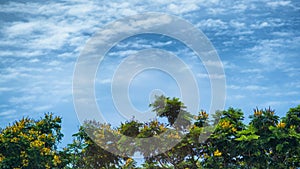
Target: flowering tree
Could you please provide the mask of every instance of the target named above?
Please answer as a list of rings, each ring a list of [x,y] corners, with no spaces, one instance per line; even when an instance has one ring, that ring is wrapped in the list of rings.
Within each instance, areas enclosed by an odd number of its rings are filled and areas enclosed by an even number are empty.
[[[28,118],[24,118],[1,130],[0,137],[0,169],[15,169],[20,168],[29,169],[62,168],[68,163],[68,159],[64,153],[57,150],[57,145],[61,139],[63,135],[60,130],[61,130],[61,117],[55,117],[51,114],[45,114],[45,116],[39,120],[36,121]]]
[[[135,166],[135,162],[131,158],[118,156],[98,145],[99,143],[107,146],[112,147],[118,148],[118,145],[114,142],[110,142],[100,143],[106,140],[101,138],[115,133],[114,137],[118,137],[119,130],[112,129],[110,125],[106,124],[101,124],[97,122],[93,121],[87,121],[80,127],[79,132],[73,135],[74,137],[73,143],[68,145],[65,151],[69,155],[70,159],[70,163],[69,168],[92,169],[90,168],[109,169],[117,169],[121,168],[126,169]],[[96,135],[94,137],[90,137],[87,133],[94,134]]]
[[[213,119],[209,121],[208,115],[205,111],[201,111],[194,117],[186,111],[183,103],[179,99],[160,96],[154,103],[150,105],[160,118],[144,123],[138,122],[133,119],[122,124],[116,128],[112,128],[108,125],[98,125],[98,134],[94,139],[105,137],[105,131],[109,131],[117,140],[116,145],[112,146],[119,150],[125,152],[130,156],[137,152],[144,155],[144,162],[140,167],[144,169],[170,168],[183,169],[214,168],[243,168],[247,169],[258,168],[295,168],[300,167],[300,104],[297,108],[292,108],[287,112],[286,116],[281,118],[275,114],[275,111],[269,108],[264,110],[256,108],[251,116],[249,124],[244,124],[244,114],[241,110],[232,108],[222,111],[217,111]],[[141,142],[131,146],[126,137],[142,138],[157,137],[168,130],[169,134],[164,138],[158,139],[161,143],[179,140],[180,142],[170,149],[160,154],[154,156],[148,153],[158,151],[160,147],[156,147],[154,142]],[[102,151],[97,153],[103,156],[106,154],[105,158],[100,158],[93,156],[90,158],[107,159],[102,164],[102,168],[113,168],[108,166],[117,164],[113,159],[116,159],[120,165],[116,168],[137,168],[133,159],[116,157],[108,152]],[[176,125],[176,118],[183,118],[184,125]],[[92,152],[97,149],[94,147],[86,150]],[[168,122],[165,124],[161,118],[165,118]],[[138,149],[142,145],[147,145],[142,149]],[[108,164],[104,166],[106,161]],[[200,139],[203,136],[204,140]]]
[[[148,169],[166,168],[187,169],[212,168],[239,168],[243,169],[262,168],[288,168],[295,169],[300,167],[300,105],[289,110],[284,118],[277,116],[272,108],[264,109],[255,108],[248,124],[243,123],[244,114],[241,110],[232,108],[222,111],[217,111],[212,120],[204,110],[193,116],[187,111],[183,103],[179,99],[160,96],[155,102],[150,105],[157,114],[158,118],[144,123],[132,119],[120,124],[120,126],[112,127],[108,124],[103,124],[93,121],[86,122],[74,136],[74,141],[62,151],[57,150],[57,145],[63,136],[60,130],[61,118],[48,114],[39,120],[24,118],[5,128],[0,130],[0,169],[35,168],[35,169],[46,168],[90,168],[111,169],[115,168],[130,169],[135,169],[139,168]],[[160,143],[176,143],[173,147],[159,154],[152,152],[160,152],[161,147],[150,139],[136,139],[144,141],[130,142],[130,138],[155,138]],[[128,157],[138,153],[144,156],[144,163],[137,167],[137,163],[131,158]],[[176,123],[178,117],[182,123]],[[117,155],[113,152],[119,152],[124,153]],[[165,133],[164,137],[159,137]]]
[[[241,120],[243,117],[241,111],[230,109],[227,111],[223,111],[221,119],[216,129],[207,141],[209,146],[206,148],[209,153],[205,156],[202,163],[205,168],[286,168],[295,168],[300,167],[300,120],[300,104],[298,107],[289,109],[285,117],[280,118],[276,116],[274,110],[268,109],[262,110],[254,109],[254,114],[250,116],[251,122],[247,125],[243,124]]]

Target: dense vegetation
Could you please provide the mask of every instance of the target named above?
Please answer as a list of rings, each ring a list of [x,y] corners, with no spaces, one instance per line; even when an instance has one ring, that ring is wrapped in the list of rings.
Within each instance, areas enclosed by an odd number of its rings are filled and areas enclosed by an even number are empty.
[[[295,168],[300,167],[300,105],[289,110],[284,117],[276,116],[274,110],[269,108],[264,110],[256,108],[250,117],[250,123],[244,124],[244,115],[241,110],[232,108],[216,112],[212,118],[204,111],[200,111],[198,115],[194,116],[187,112],[185,106],[179,99],[160,96],[155,102],[150,105],[157,114],[157,118],[146,123],[142,123],[132,119],[123,123],[117,127],[113,127],[108,124],[103,124],[93,121],[86,122],[73,137],[73,142],[63,149],[56,148],[63,136],[61,132],[61,117],[55,117],[51,114],[47,114],[39,120],[24,118],[1,130],[0,137],[0,169],[22,168],[26,169],[61,168],[121,168],[125,169],[134,168],[176,168],[180,169],[213,168]],[[152,146],[156,144],[144,140],[133,144],[127,140],[127,136],[135,138],[143,138],[156,137],[160,143],[169,142],[173,140],[180,142],[172,148],[160,154],[151,154],[151,152],[157,152],[160,147]],[[144,156],[144,163],[139,165],[130,157],[137,152]],[[125,153],[121,155],[116,155],[105,148],[97,145],[99,143],[114,147],[116,151]],[[86,131],[95,133],[93,139],[88,135]],[[165,132],[169,131],[166,137],[157,137]],[[102,139],[112,135],[113,140]],[[140,147],[148,144],[147,148]],[[176,123],[177,119],[181,123]]]

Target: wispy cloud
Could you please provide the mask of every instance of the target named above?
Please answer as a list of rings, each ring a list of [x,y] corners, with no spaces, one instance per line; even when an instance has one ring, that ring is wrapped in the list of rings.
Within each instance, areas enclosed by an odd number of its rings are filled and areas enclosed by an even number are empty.
[[[225,22],[219,19],[207,19],[205,20],[200,21],[202,22],[197,23],[197,25],[195,25],[201,29],[226,29],[228,28],[228,24]]]
[[[209,84],[209,78],[217,79],[226,78],[228,94],[227,98],[232,105],[251,106],[255,105],[285,107],[300,101],[295,99],[299,94],[300,82],[296,79],[299,75],[299,46],[300,42],[299,33],[299,14],[298,2],[286,0],[242,1],[199,0],[181,1],[175,0],[167,1],[153,0],[142,2],[135,0],[129,2],[107,1],[95,1],[75,0],[73,1],[49,1],[45,2],[29,1],[23,3],[10,1],[1,4],[0,11],[1,15],[0,36],[0,107],[1,125],[9,118],[14,120],[28,112],[40,112],[59,109],[63,109],[63,112],[74,112],[73,107],[60,106],[63,104],[72,102],[72,80],[75,63],[90,37],[96,34],[98,30],[107,24],[120,18],[137,14],[141,16],[148,11],[165,13],[182,17],[204,32],[218,52],[225,70],[225,76],[217,74],[208,75],[205,70],[204,64],[213,67],[220,68],[220,64],[213,61],[205,61],[205,63],[188,48],[175,39],[169,38],[159,35],[148,38],[144,35],[139,35],[123,41],[115,45],[100,65],[95,83],[100,86],[107,87],[111,82],[112,76],[119,63],[125,58],[135,54],[143,49],[158,48],[172,53],[188,65],[185,70],[190,68],[200,84],[206,88]],[[146,86],[150,91],[154,81],[161,77],[141,76],[134,81],[133,87],[137,87],[138,93],[142,93]],[[168,18],[154,18],[138,23],[134,26],[151,26],[165,22],[169,22]],[[121,30],[133,31],[135,27],[119,27],[116,23],[114,28],[105,35]],[[162,78],[158,85],[166,86],[167,80]],[[174,85],[172,89],[165,89],[172,94],[177,95]],[[145,85],[146,79],[150,81]],[[130,75],[126,75],[124,80]],[[255,98],[253,102],[249,100]],[[245,105],[245,101],[250,103]]]
[[[258,42],[258,44],[248,50],[251,57],[252,59],[253,57],[253,64],[257,63],[261,64],[265,67],[268,67],[268,69],[281,68],[287,65],[286,64],[285,59],[289,56],[287,55],[280,50],[280,48],[286,48],[286,45],[287,41],[283,39],[276,39],[274,40],[262,40]]]
[[[267,2],[267,5],[274,8],[279,7],[290,6],[291,5],[291,1],[279,1],[281,0],[277,1]]]
[[[240,86],[234,85],[230,85],[226,87],[229,89],[236,90],[242,90],[257,91],[265,90],[268,88],[264,86],[252,85]]]
[[[199,78],[214,79],[224,79],[225,77],[225,75],[223,74],[212,74],[198,73],[196,76]]]

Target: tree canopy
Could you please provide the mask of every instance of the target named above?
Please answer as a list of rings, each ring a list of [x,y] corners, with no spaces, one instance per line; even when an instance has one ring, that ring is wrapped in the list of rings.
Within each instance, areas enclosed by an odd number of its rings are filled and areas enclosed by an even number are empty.
[[[117,168],[127,169],[132,168],[144,168],[149,169],[166,168],[185,169],[208,168],[241,168],[245,169],[260,168],[295,168],[300,167],[300,105],[289,110],[284,117],[277,116],[272,108],[262,109],[255,108],[248,124],[244,123],[244,114],[240,109],[230,108],[226,110],[216,112],[213,119],[209,119],[209,114],[202,110],[196,115],[187,112],[185,105],[179,99],[160,96],[150,106],[157,115],[157,118],[144,122],[140,122],[134,119],[129,120],[114,127],[109,124],[104,124],[94,121],[88,121],[80,127],[78,132],[73,135],[73,142],[60,151],[57,147],[62,138],[61,127],[61,118],[48,114],[39,120],[24,118],[1,130],[0,137],[0,168],[102,168],[106,169]],[[162,147],[157,147],[155,143],[150,141],[130,142],[128,138],[149,138],[154,136],[160,143],[175,142],[174,146],[159,154],[154,154]],[[145,158],[140,164],[131,158],[137,152]],[[113,137],[111,141],[105,140],[104,145],[114,149],[98,146],[103,139]],[[114,150],[125,153],[120,155],[113,154]],[[95,135],[89,136],[87,131],[92,131]],[[168,134],[161,138],[162,133]]]

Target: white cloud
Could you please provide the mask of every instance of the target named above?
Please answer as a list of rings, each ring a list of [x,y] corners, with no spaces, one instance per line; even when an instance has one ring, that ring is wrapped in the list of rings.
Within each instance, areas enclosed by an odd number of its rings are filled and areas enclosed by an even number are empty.
[[[139,50],[144,48],[148,48],[163,47],[173,44],[173,41],[168,41],[164,42],[151,40],[146,39],[142,39],[138,38],[139,39],[133,39],[126,42],[119,42],[116,46],[118,51],[119,50],[127,50],[132,48],[139,49]]]
[[[283,72],[284,72],[290,77],[295,77],[295,78],[299,77],[300,72],[300,68],[293,67],[289,67],[283,70]]]
[[[196,76],[199,78],[216,79],[224,79],[225,77],[225,75],[223,74],[212,74],[198,73]]]
[[[212,29],[210,28],[217,29],[227,29],[228,27],[227,23],[219,19],[205,19],[207,20],[203,20],[196,24],[196,26],[200,28],[201,29]]]
[[[260,93],[257,95],[266,96],[280,97],[287,96],[296,96],[300,94],[300,92],[296,91],[286,91],[284,92],[272,92]]]
[[[51,62],[47,63],[47,65],[52,66],[56,67],[54,66],[58,66],[62,63],[56,60],[52,60],[54,61],[49,61]]]
[[[203,64],[209,67],[219,67],[223,68],[223,66],[222,62],[218,61],[208,60],[206,61],[204,61]]]
[[[299,105],[300,101],[300,100],[288,100],[290,101],[286,100],[275,100],[273,101],[268,101],[262,104],[261,107],[270,107],[268,106],[274,107],[278,107],[287,106],[287,105],[289,106],[296,105],[294,106]]]
[[[7,116],[11,116],[11,115],[16,113],[16,110],[8,110],[0,112],[0,117],[3,116],[5,116],[7,119]]]
[[[167,41],[165,42],[153,42],[150,44],[154,47],[161,47],[165,46],[170,45],[174,42],[170,41]]]
[[[235,11],[236,12],[240,13],[243,12],[248,8],[247,5],[243,4],[244,3],[239,2],[239,4],[237,4],[232,7]]]
[[[36,21],[32,21],[30,22],[15,22],[8,27],[6,27],[5,34],[9,36],[7,37],[15,37],[24,35],[28,35],[32,34],[34,30],[36,30],[40,29],[42,24],[40,22]]]
[[[153,42],[149,41],[150,40],[142,39],[139,38],[137,39],[130,40],[126,42],[119,42],[116,46],[119,50],[119,48],[123,50],[127,49],[127,50],[131,48],[141,49],[144,48],[150,48],[154,47],[152,45]]]
[[[0,93],[3,92],[7,92],[15,90],[13,89],[15,88],[4,87],[0,87]]]
[[[226,70],[227,69],[235,69],[239,67],[232,62],[228,61],[222,61],[223,68]]]
[[[261,73],[266,70],[263,69],[253,68],[249,69],[245,69],[240,72],[245,73]]]
[[[288,88],[300,88],[300,82],[288,82],[290,83],[286,83],[285,86]]]
[[[253,91],[266,90],[267,88],[267,87],[255,85],[248,85],[242,86],[232,85],[228,85],[227,87],[228,89],[237,90],[246,90]]]
[[[173,4],[169,4],[167,8],[169,8],[167,9],[173,13],[177,14],[181,14],[189,12],[191,12],[198,9],[199,7],[195,3],[177,4],[171,3]]]
[[[245,26],[245,23],[235,20],[231,20],[230,23],[231,26],[237,29],[240,29],[245,28],[246,24]]]
[[[290,64],[284,60],[291,56],[288,53],[288,48],[292,48],[295,43],[291,43],[291,41],[286,39],[272,39],[270,40],[262,40],[258,41],[257,45],[256,45],[249,49],[247,49],[247,51],[249,55],[252,60],[251,62],[256,63],[260,63],[258,64],[264,65],[264,68],[270,70],[278,69],[282,69],[288,65]],[[292,44],[290,45],[286,45],[290,43]],[[285,51],[287,52],[282,52]]]
[[[289,37],[293,35],[293,33],[291,32],[272,32],[273,35],[283,37]]]
[[[29,62],[31,63],[35,63],[40,62],[40,60],[36,58],[32,59],[30,59]]]
[[[251,91],[256,90],[266,90],[267,88],[262,86],[254,85],[250,85],[242,87],[247,90],[253,90]]]
[[[285,25],[285,24],[284,20],[278,18],[272,19],[274,18],[267,18],[269,19],[258,21],[254,22],[256,23],[250,24],[250,26],[251,28],[256,29],[260,29],[268,27],[280,27]]]
[[[34,113],[35,112],[39,112],[50,111],[52,107],[53,109],[53,106],[51,105],[44,105],[42,106],[38,106],[33,108]]]
[[[242,99],[247,97],[245,95],[241,95],[237,94],[238,95],[230,95],[226,97],[226,99],[233,100],[237,100]]]
[[[270,23],[264,21],[264,22],[253,24],[250,25],[252,28],[259,29],[266,27],[272,26],[269,24]]]
[[[227,10],[225,8],[213,7],[211,8],[206,9],[208,10],[208,14],[213,15],[220,15],[226,13]]]
[[[109,52],[108,55],[110,56],[125,57],[133,55],[139,52],[137,51],[139,50],[121,50],[123,51]]]
[[[245,95],[234,95],[233,97],[236,99],[240,99],[245,98]]]
[[[29,58],[43,55],[44,53],[43,51],[39,50],[32,50],[26,49],[22,50],[23,49],[19,50],[7,50],[1,51],[0,56],[1,57],[13,57],[17,58],[15,57]]]
[[[37,99],[36,96],[22,96],[20,97],[13,97],[9,99],[9,102],[13,104],[22,104],[26,102],[26,103],[35,101]]]
[[[281,0],[277,1],[267,2],[267,5],[273,8],[280,7],[290,6],[291,5],[291,1],[279,1]]]
[[[106,78],[104,79],[96,79],[96,82],[99,84],[110,84],[112,80],[110,78]]]

